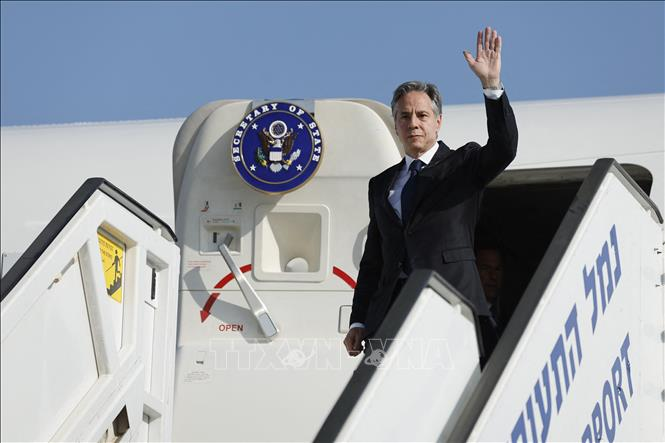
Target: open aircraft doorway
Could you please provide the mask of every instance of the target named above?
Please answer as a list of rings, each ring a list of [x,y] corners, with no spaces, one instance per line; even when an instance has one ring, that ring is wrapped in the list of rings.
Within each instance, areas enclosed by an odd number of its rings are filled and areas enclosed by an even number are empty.
[[[502,280],[497,302],[499,307],[495,314],[501,330],[505,328],[521,297],[537,269],[583,182],[589,175],[594,166],[507,170],[490,183],[484,192],[479,219],[476,231],[476,255],[483,249],[496,249],[502,258]],[[653,177],[645,167],[625,163],[622,167],[646,195],[650,195]]]

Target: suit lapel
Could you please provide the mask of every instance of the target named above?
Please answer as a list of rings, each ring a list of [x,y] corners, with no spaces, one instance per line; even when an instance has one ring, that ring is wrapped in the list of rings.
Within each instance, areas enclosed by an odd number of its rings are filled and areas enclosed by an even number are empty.
[[[390,190],[394,182],[397,178],[405,162],[404,157],[399,163],[390,168],[386,174],[384,182],[380,184],[379,189],[380,193],[379,200],[389,214],[389,219],[401,226],[402,223],[388,199]]]
[[[416,202],[412,216],[407,224],[409,225],[419,220],[423,216],[417,211],[433,188],[440,180],[442,173],[442,163],[452,152],[442,141],[438,141],[439,146],[435,154],[430,162],[421,172],[417,177],[418,181],[415,198]],[[388,199],[389,193],[392,186],[403,166],[405,161],[404,157],[400,162],[390,168],[384,176],[385,178],[382,182],[378,184],[377,190],[379,193],[377,200],[389,214],[389,219],[401,226],[402,222],[391,205]]]
[[[439,140],[438,142],[439,146],[436,152],[431,161],[427,166],[421,173],[427,173],[425,172],[431,173],[437,165],[438,165],[443,161],[450,155],[454,152],[443,142]]]

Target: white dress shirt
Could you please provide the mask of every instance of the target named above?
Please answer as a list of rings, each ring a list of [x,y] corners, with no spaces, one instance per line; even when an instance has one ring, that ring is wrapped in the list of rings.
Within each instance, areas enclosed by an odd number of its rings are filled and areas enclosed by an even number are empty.
[[[415,159],[407,154],[405,156],[405,163],[393,183],[389,192],[388,199],[391,205],[400,219],[402,218],[401,197],[404,186],[410,177],[410,173],[409,168],[411,164]],[[438,142],[437,142],[432,146],[418,159],[424,163],[423,168],[425,168],[431,161],[437,150]]]
[[[401,196],[404,186],[410,177],[409,168],[411,164],[415,159],[406,154],[404,164],[397,177],[394,181],[389,192],[388,198],[389,202],[398,216],[401,220]],[[419,158],[424,164],[424,169],[430,163],[439,146],[437,142]],[[497,100],[501,97],[504,91],[503,89],[483,89],[483,93],[488,99]],[[350,325],[349,329],[360,327],[365,328],[365,323],[357,322]]]

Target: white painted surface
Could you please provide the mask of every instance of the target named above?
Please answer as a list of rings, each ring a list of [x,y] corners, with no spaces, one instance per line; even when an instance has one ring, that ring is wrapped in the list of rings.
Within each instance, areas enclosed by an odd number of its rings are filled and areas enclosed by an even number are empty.
[[[602,184],[532,317],[470,436],[470,441],[588,441],[608,440],[625,441],[660,441],[664,439],[665,404],[662,400],[664,366],[661,334],[665,327],[663,287],[657,287],[661,278],[663,258],[655,249],[662,249],[663,229],[627,190],[618,177],[610,173]],[[585,286],[585,275],[592,275],[587,282],[588,288],[595,284],[597,308],[595,312],[593,292]],[[609,270],[602,257],[606,250],[609,258]],[[601,283],[604,288],[605,304],[601,298]],[[603,435],[596,437],[593,424]],[[556,352],[559,339],[562,355]]]
[[[171,153],[174,139],[183,119],[147,121],[90,123],[62,125],[2,127],[0,131],[0,240],[2,251],[9,253],[22,253],[85,180],[91,177],[103,177],[136,199],[172,227],[174,223],[173,209]]]
[[[665,209],[665,133],[663,126],[665,119],[665,94],[660,94],[516,102],[512,103],[517,121],[519,140],[517,156],[508,169],[540,168],[591,165],[599,158],[615,158],[618,162],[638,164],[649,170],[654,178],[651,197],[662,213]],[[460,146],[470,139],[483,143],[487,138],[485,111],[482,105],[444,106],[443,126],[440,136],[452,148]]]
[[[1,427],[2,441],[49,441],[73,408],[79,403],[86,393],[99,380],[84,293],[79,261],[74,257],[61,277],[35,298],[34,303],[11,331],[2,339],[2,423]],[[3,310],[3,322],[7,319]]]
[[[75,215],[1,303],[2,333],[2,441],[99,441],[123,407],[127,409],[130,428],[123,438],[127,441],[149,438],[153,441],[170,440],[172,417],[179,249],[104,193],[97,191]],[[101,228],[127,245],[125,262],[123,304],[119,304],[107,294],[97,233]],[[149,300],[152,272],[145,264],[150,263],[158,268],[157,301]],[[153,318],[145,322],[144,306],[147,302],[156,307]],[[121,329],[117,327],[118,306],[120,310]],[[121,336],[122,347],[118,348],[118,332]],[[152,419],[148,426],[144,420],[146,415]]]
[[[279,205],[259,205],[255,212],[254,273],[258,281],[323,282],[330,273],[330,210],[324,205],[309,204],[305,205]],[[293,261],[301,261],[302,272],[293,272],[286,266]]]
[[[170,225],[174,225],[172,154],[174,141],[183,119],[9,127],[0,128],[0,242],[2,251],[8,254],[8,263],[12,264],[86,178],[97,176],[104,177],[134,197]],[[665,135],[663,129],[665,118],[665,94],[513,102],[520,138],[517,157],[509,169],[592,165],[597,158],[614,157],[621,163],[634,163],[647,168],[654,177],[651,197],[661,210],[665,210]],[[472,139],[482,143],[487,139],[485,111],[479,99],[479,104],[444,106],[444,119],[440,137],[453,149]],[[339,173],[350,177],[357,176],[355,169],[360,165],[373,167],[373,175],[381,171],[384,163],[366,155],[362,146],[354,143],[354,162],[347,158],[339,159],[345,166]],[[390,110],[382,104],[371,101],[355,100],[380,111],[378,117],[390,127]],[[357,133],[365,130],[362,122],[348,122],[350,131]],[[220,101],[246,107],[248,101]],[[333,138],[325,141],[337,144],[338,140]]]
[[[470,319],[470,311],[461,305],[453,306],[431,288],[426,288],[419,297],[380,363],[380,351],[375,350],[360,364],[378,364],[377,368],[365,390],[348,417],[346,423],[337,437],[337,441],[437,441],[444,426],[466,400],[464,392],[469,384],[474,385],[480,376],[478,346],[474,324]],[[461,313],[462,308],[466,309],[466,316]]]
[[[367,222],[367,196],[367,182],[376,172],[399,161],[399,153],[390,129],[380,115],[367,106],[344,100],[321,100],[314,102],[316,121],[321,129],[324,149],[319,170],[306,185],[285,195],[269,195],[256,191],[242,181],[231,162],[230,153],[233,131],[248,110],[249,102],[229,103],[215,110],[201,127],[189,153],[176,210],[177,233],[182,250],[181,311],[179,329],[174,440],[274,440],[299,441],[312,440],[359,360],[347,355],[342,343],[344,334],[339,331],[339,307],[351,304],[353,289],[332,271],[335,266],[356,279]],[[260,295],[280,330],[279,336],[269,343],[262,341],[256,322],[233,280],[220,290],[215,287],[230,271],[220,255],[200,254],[201,235],[210,229],[203,214],[211,214],[211,218],[235,220],[240,238],[233,258],[240,267],[253,265],[244,275]],[[195,362],[202,351],[212,354],[218,364],[222,358],[240,359],[246,366],[206,367]],[[310,272],[288,272],[285,264],[296,258],[306,258]],[[202,313],[213,294],[218,294],[211,304],[210,315],[202,319]],[[262,425],[248,427],[248,419]],[[276,365],[275,369],[267,372],[266,364]],[[352,160],[350,152],[358,155]]]

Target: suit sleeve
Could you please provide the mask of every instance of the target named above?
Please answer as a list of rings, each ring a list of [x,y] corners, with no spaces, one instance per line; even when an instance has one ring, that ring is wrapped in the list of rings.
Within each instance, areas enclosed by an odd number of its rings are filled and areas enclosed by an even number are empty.
[[[369,181],[369,222],[366,241],[363,255],[360,264],[356,287],[354,293],[350,325],[357,322],[364,323],[372,295],[377,291],[383,263],[381,245],[381,235],[376,223],[374,203],[373,201],[372,180]]]
[[[489,138],[487,144],[478,150],[474,150],[477,156],[475,164],[476,176],[482,186],[490,182],[510,164],[516,155],[518,140],[518,132],[515,117],[507,96],[505,90],[501,97],[496,100],[485,97],[485,103],[487,119],[487,126]]]

